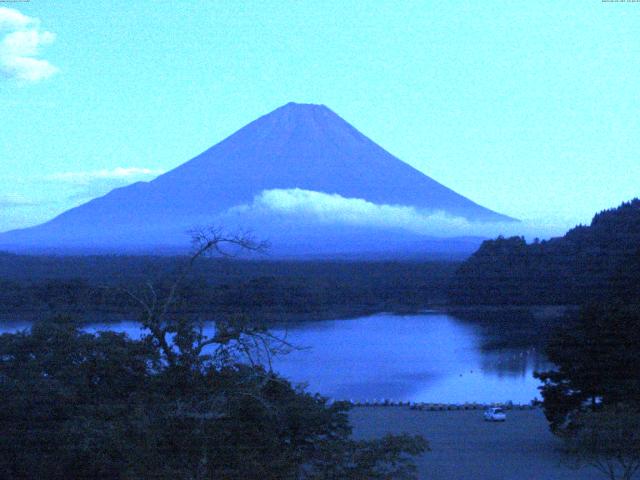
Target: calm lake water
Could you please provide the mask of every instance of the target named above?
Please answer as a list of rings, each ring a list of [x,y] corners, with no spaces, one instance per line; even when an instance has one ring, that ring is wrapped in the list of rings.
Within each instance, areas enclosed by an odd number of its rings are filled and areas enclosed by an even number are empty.
[[[483,348],[483,332],[479,327],[446,314],[434,312],[415,315],[380,314],[356,319],[306,322],[287,329],[273,328],[274,334],[286,337],[288,341],[303,349],[275,358],[274,369],[295,383],[306,382],[309,390],[336,399],[368,400],[383,399],[450,403],[459,402],[494,402],[509,401],[525,403],[540,395],[537,389],[539,383],[533,376],[533,371],[550,367],[533,346],[495,350]],[[134,338],[140,335],[140,326],[135,322],[94,323],[87,326],[88,331],[107,330],[123,331]],[[29,322],[6,322],[0,323],[0,332],[9,332],[29,327]],[[213,323],[207,327],[212,331]]]

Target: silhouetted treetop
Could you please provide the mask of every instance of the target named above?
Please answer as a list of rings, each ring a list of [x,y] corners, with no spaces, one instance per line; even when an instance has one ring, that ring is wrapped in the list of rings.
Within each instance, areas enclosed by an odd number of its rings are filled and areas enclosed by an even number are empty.
[[[613,209],[605,210],[595,215],[589,226],[580,225],[568,231],[564,236],[527,244],[523,237],[499,238],[486,241],[457,271],[449,291],[450,299],[457,304],[582,304],[605,299],[614,296],[625,295],[636,290],[640,280],[640,200],[636,198]]]

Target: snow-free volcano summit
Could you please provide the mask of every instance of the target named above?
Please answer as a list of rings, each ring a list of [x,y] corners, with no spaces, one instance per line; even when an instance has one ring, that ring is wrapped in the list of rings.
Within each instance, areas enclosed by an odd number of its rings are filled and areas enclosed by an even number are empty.
[[[467,240],[438,240],[434,238],[474,236],[473,224],[514,221],[508,217],[487,209],[460,195],[400,160],[373,142],[328,108],[321,105],[289,103],[257,119],[194,158],[149,182],[140,182],[118,189],[65,212],[44,224],[0,234],[0,248],[26,250],[154,250],[189,247],[188,231],[196,226],[219,225],[231,229],[252,230],[255,235],[270,241],[275,252],[301,254],[341,252],[362,253],[408,249],[420,250],[457,248]]]

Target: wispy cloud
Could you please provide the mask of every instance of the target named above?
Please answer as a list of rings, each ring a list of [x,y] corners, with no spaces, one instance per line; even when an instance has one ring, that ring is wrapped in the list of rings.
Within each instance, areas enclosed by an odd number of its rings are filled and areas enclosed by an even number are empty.
[[[46,177],[50,180],[65,182],[73,184],[84,185],[99,181],[119,180],[124,182],[157,176],[165,172],[161,170],[138,167],[117,167],[113,169],[105,169],[90,171],[66,172],[56,173]]]
[[[267,189],[255,197],[252,204],[235,207],[228,214],[276,214],[298,217],[301,221],[308,220],[328,224],[340,224],[358,226],[400,229],[431,236],[482,236],[491,237],[499,235],[551,236],[558,233],[551,230],[549,225],[530,223],[502,222],[475,222],[437,210],[430,211],[420,210],[410,206],[378,204],[360,198],[347,198],[340,195],[300,189]]]
[[[31,206],[38,205],[38,202],[31,201],[27,199],[21,195],[13,194],[7,194],[5,195],[0,195],[0,210],[5,210],[14,208],[18,207]]]
[[[39,19],[26,16],[17,10],[4,7],[0,7],[0,74],[6,78],[13,79],[23,82],[36,82],[49,77],[58,72],[58,68],[53,65],[48,61],[37,57],[42,46],[50,44],[55,40],[55,34],[41,29]]]

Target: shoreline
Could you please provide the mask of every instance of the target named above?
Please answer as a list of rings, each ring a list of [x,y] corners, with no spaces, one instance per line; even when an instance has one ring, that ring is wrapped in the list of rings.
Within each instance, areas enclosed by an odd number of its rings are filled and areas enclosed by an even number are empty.
[[[537,319],[561,318],[566,312],[573,311],[580,307],[573,305],[453,305],[445,303],[435,303],[421,306],[386,305],[371,306],[367,305],[346,307],[335,306],[312,312],[277,312],[266,310],[257,312],[252,316],[261,317],[268,326],[276,326],[318,321],[339,320],[349,320],[383,314],[401,316],[416,315],[445,314],[454,316],[458,314],[481,313],[485,314],[524,311],[528,311]],[[44,310],[25,310],[17,309],[0,311],[0,322],[7,321],[33,321],[57,314],[66,314],[79,317],[82,323],[92,323],[98,321],[106,323],[114,323],[124,321],[132,321],[131,314],[121,310],[79,310],[69,309],[60,311]],[[243,312],[219,310],[210,316],[233,316]],[[177,314],[200,316],[208,315],[207,312],[193,311],[182,311]]]
[[[411,410],[424,411],[459,411],[484,410],[494,407],[498,407],[507,411],[528,410],[541,409],[541,404],[532,402],[527,404],[518,404],[510,402],[470,403],[446,403],[398,401],[398,402],[386,400],[378,401],[370,401],[333,400],[332,403],[345,403],[351,406],[352,409],[359,408],[371,408],[394,407],[398,408],[403,407]]]

